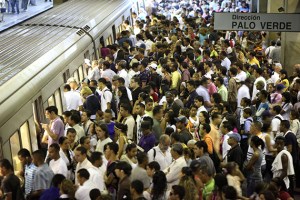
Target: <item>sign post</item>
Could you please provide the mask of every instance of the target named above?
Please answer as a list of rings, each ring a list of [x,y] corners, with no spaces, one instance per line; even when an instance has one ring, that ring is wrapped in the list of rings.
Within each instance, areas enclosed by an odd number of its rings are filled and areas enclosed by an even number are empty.
[[[215,13],[214,28],[217,30],[234,30],[241,31],[239,30],[254,31],[263,31],[286,32],[300,32],[300,14],[280,14],[258,13]]]

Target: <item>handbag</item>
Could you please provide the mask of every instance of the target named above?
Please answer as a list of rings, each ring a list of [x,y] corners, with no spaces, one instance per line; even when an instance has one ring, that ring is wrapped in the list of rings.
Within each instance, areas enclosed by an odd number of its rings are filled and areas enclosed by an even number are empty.
[[[6,8],[0,8],[0,12],[2,13],[6,13]]]

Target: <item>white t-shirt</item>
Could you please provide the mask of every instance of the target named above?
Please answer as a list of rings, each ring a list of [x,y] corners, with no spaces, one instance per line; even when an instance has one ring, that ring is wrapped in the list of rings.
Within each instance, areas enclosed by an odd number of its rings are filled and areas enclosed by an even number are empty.
[[[78,110],[79,106],[82,106],[83,104],[83,102],[82,101],[79,93],[75,91],[67,91],[69,92],[64,92],[65,101],[66,103],[67,111],[74,110]]]
[[[101,110],[104,112],[107,108],[107,103],[110,102],[111,104],[112,99],[113,95],[112,97],[112,93],[106,86],[101,92]]]
[[[56,162],[53,158],[49,163],[49,166],[54,173],[55,174],[61,174],[65,176],[66,177],[68,177],[68,171],[67,166],[65,162],[62,158],[57,159]]]

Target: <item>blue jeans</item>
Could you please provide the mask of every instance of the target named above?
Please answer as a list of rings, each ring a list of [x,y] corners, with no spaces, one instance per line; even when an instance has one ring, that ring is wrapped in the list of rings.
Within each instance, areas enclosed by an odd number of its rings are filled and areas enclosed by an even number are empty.
[[[11,0],[12,12],[13,13],[15,13],[15,6],[18,14],[19,12],[19,0]]]
[[[21,8],[25,10],[27,10],[28,2],[28,0],[22,0],[21,4]]]

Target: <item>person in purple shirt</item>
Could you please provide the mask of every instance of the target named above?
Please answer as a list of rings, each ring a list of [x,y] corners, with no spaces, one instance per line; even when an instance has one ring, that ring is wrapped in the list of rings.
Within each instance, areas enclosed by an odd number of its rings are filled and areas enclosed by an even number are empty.
[[[58,143],[59,138],[63,136],[64,134],[64,124],[60,117],[58,115],[58,110],[56,106],[50,106],[48,107],[47,107],[45,112],[46,118],[50,120],[50,124],[41,124],[46,133],[44,134],[43,141],[48,141],[48,148],[51,144],[55,143]]]
[[[150,117],[146,117],[144,118],[148,118],[151,120],[146,119],[143,120],[141,124],[141,129],[143,134],[140,140],[138,145],[144,149],[144,152],[147,152],[155,146],[155,140],[156,142],[155,136],[152,131],[152,125],[151,121],[152,119]]]

